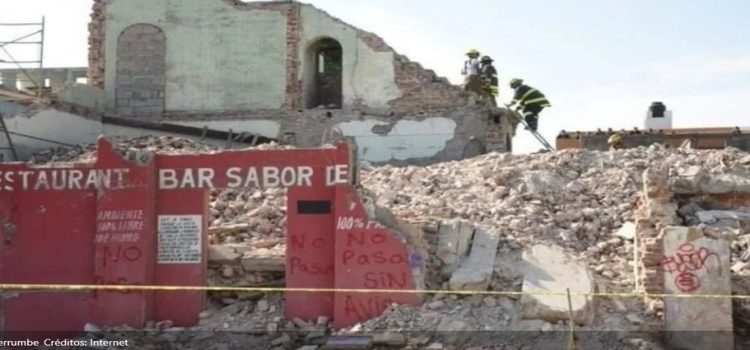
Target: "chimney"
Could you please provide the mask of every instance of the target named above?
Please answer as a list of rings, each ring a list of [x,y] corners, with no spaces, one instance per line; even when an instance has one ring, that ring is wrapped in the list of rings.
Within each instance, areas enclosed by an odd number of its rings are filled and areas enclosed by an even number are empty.
[[[673,124],[672,121],[672,111],[667,110],[667,107],[661,102],[653,102],[649,108],[645,122],[644,127],[645,130],[652,129],[656,130],[665,129],[672,129]]]

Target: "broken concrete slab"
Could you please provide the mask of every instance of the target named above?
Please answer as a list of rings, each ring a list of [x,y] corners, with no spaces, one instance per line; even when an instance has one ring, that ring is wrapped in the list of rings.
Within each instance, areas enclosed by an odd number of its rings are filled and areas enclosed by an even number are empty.
[[[730,211],[714,210],[712,211],[699,211],[695,213],[699,221],[703,223],[713,223],[722,220],[749,221],[750,221],[750,212]]]
[[[460,344],[471,338],[471,332],[475,330],[470,324],[460,319],[448,317],[443,317],[437,327],[436,331],[441,336],[443,341],[448,344]]]
[[[367,350],[373,348],[373,338],[370,336],[336,336],[328,339],[326,343],[322,348],[322,350]]]
[[[494,264],[497,253],[497,247],[499,243],[499,235],[495,233],[490,233],[481,229],[474,230],[474,237],[469,257],[461,263],[457,271],[454,272],[449,282],[449,286],[451,290],[487,290],[491,281],[494,268]]]
[[[242,258],[241,263],[245,271],[252,272],[285,272],[285,252],[281,250],[257,249],[257,250],[245,253]]]
[[[462,259],[468,254],[471,239],[474,232],[474,227],[469,223],[462,221],[456,220],[442,223],[441,224],[438,231],[438,243],[436,252],[437,256],[443,264],[441,273],[445,278],[449,278],[458,268]]]
[[[672,176],[668,181],[669,190],[677,194],[686,194],[701,193],[701,183],[706,179],[707,175],[706,171],[700,166],[689,166],[689,167],[678,170],[676,176]]]
[[[208,249],[209,257],[209,262],[214,263],[219,263],[223,264],[228,263],[232,263],[238,260],[241,255],[236,252],[234,248],[223,245],[210,245]]]
[[[724,194],[740,192],[745,193],[750,192],[750,174],[746,170],[741,172],[736,172],[712,176],[708,177],[701,182],[700,191],[699,193],[712,194]]]
[[[631,222],[627,222],[623,224],[623,225],[619,230],[614,233],[614,236],[619,237],[626,240],[634,240],[637,231],[635,223]]]
[[[559,246],[551,245],[535,245],[523,253],[523,266],[524,280],[522,289],[525,294],[521,299],[520,311],[522,319],[538,319],[551,322],[564,321],[569,319],[567,295],[533,295],[537,293],[565,293],[568,288],[572,295],[573,320],[578,324],[585,325],[592,323],[594,316],[594,307],[592,297],[575,294],[589,294],[595,291],[593,276],[586,265],[574,259]]]
[[[664,242],[664,261],[663,265],[665,294],[692,295],[731,295],[730,248],[728,241],[706,238],[700,228],[677,227],[668,227],[663,230]],[[665,302],[666,327],[670,346],[684,350],[701,349],[734,349],[732,310],[732,300],[727,298],[674,298],[666,297]]]
[[[404,334],[396,332],[388,331],[389,332],[378,333],[374,334],[373,341],[375,345],[379,345],[390,346],[398,347],[405,346],[407,342],[407,340]]]

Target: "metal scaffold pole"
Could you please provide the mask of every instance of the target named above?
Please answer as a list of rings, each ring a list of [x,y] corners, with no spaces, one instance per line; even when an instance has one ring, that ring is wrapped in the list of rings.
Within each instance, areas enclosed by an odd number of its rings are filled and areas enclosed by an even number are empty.
[[[31,83],[36,90],[35,96],[42,97],[45,83],[43,59],[44,57],[44,47],[46,20],[44,16],[39,23],[0,23],[0,68],[4,65],[10,65],[22,73],[27,81]],[[18,53],[10,48],[29,45],[38,45],[38,59],[25,59],[17,58]],[[6,29],[16,28],[17,27],[31,27],[29,31],[9,39],[2,36]],[[38,69],[38,73],[36,77],[31,73],[34,69]],[[15,90],[17,86],[9,86],[8,88]],[[21,50],[20,55],[26,52]]]

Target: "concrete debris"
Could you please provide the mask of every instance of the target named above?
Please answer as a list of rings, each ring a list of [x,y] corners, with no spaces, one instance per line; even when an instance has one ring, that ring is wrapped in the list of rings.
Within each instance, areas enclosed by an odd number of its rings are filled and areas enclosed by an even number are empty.
[[[635,238],[636,232],[636,225],[632,222],[626,222],[614,235],[623,239],[628,240],[632,240]]]
[[[659,147],[627,149],[612,153],[575,150],[525,156],[493,153],[462,161],[436,164],[427,167],[363,167],[360,178],[365,191],[372,193],[376,205],[422,230],[429,245],[426,261],[425,282],[430,288],[521,292],[521,291],[563,292],[570,287],[572,293],[593,293],[595,284],[600,292],[633,292],[636,289],[634,274],[635,232],[642,229],[641,223],[635,224],[635,213],[644,188],[644,171],[658,164],[669,171],[669,189],[679,196],[675,203],[657,203],[645,209],[692,225],[729,225],[735,233],[721,237],[730,243],[733,288],[750,276],[750,226],[743,215],[750,212],[736,205],[717,206],[702,200],[688,200],[686,197],[696,193],[750,194],[747,153],[730,148],[724,150],[664,149]],[[393,341],[395,347],[426,349],[456,348],[477,339],[465,339],[464,335],[519,330],[536,332],[566,332],[567,298],[563,296],[429,296],[421,307],[392,305],[382,315],[336,334],[376,334],[375,342]],[[244,285],[284,281],[284,254],[286,249],[286,195],[283,189],[218,189],[210,194],[209,285]],[[207,332],[266,332],[243,343],[246,348],[270,349],[276,347],[296,349],[304,345],[307,333],[317,336],[334,331],[316,322],[300,325],[284,318],[282,295],[211,293],[211,307],[202,314],[200,324],[183,332],[175,342],[149,340],[138,343],[157,348],[165,344],[190,344],[190,348],[221,349],[220,345],[235,344],[231,339],[217,340]],[[654,330],[652,324],[663,324],[664,301],[597,301],[596,318],[591,298],[572,297],[577,329],[594,334],[612,334],[609,331]],[[159,152],[215,152],[215,148],[174,138],[149,137],[117,142],[122,146]],[[86,145],[66,150],[46,151],[34,158],[35,164],[51,161],[92,161],[93,147]],[[663,347],[647,339],[617,340],[590,348],[659,349]],[[420,332],[406,337],[406,345],[395,345],[400,332]],[[127,327],[105,332],[132,338]],[[473,227],[493,235],[488,245]],[[148,328],[160,338],[166,331]],[[279,345],[269,346],[274,340],[283,339]],[[474,258],[474,245],[482,258]],[[488,260],[495,260],[488,273]],[[657,267],[662,257],[653,257]],[[489,331],[470,333],[455,330]]]
[[[329,338],[325,345],[321,348],[324,350],[367,350],[372,348],[373,344],[373,338],[369,336],[339,336]]]
[[[438,325],[436,330],[442,337],[445,343],[452,344],[460,344],[465,342],[471,336],[471,332],[475,330],[473,326],[466,322],[460,319],[444,317]]]
[[[405,336],[403,333],[393,332],[392,331],[388,332],[376,333],[373,338],[374,345],[380,345],[397,347],[406,345],[407,341]]]
[[[242,256],[236,252],[233,248],[227,246],[219,245],[209,245],[208,251],[209,253],[209,262],[212,263],[221,263],[221,264],[234,262]]]
[[[461,261],[467,256],[470,247],[469,245],[474,229],[472,225],[463,221],[444,222],[439,226],[437,247],[436,254],[442,263],[441,274],[446,278],[451,276],[458,268]]]
[[[730,249],[727,241],[705,238],[700,228],[676,227],[669,227],[664,230],[665,278],[665,290],[666,294],[732,295],[732,288],[730,278]],[[734,348],[732,308],[732,299],[665,298],[667,325],[669,346],[682,349],[729,349]],[[687,266],[684,262],[687,256],[698,264]]]
[[[468,258],[464,261],[456,272],[451,276],[449,283],[450,290],[469,290],[478,291],[487,290],[490,284],[493,271],[499,238],[497,233],[489,233],[481,229],[475,229],[474,231],[470,254]]]
[[[523,253],[524,265],[524,275],[523,292],[529,294],[524,294],[521,299],[521,314],[524,319],[539,319],[551,322],[565,321],[569,319],[569,312],[567,296],[547,295],[543,293],[559,293],[570,289],[571,295],[573,318],[577,324],[586,325],[593,322],[594,314],[593,299],[589,296],[583,296],[575,294],[589,294],[594,292],[594,286],[593,279],[589,270],[583,263],[572,260],[569,256],[561,247],[544,245],[536,245]]]
[[[245,271],[254,272],[281,272],[285,271],[285,252],[277,247],[273,249],[258,249],[250,252],[246,252],[242,258],[241,263]]]

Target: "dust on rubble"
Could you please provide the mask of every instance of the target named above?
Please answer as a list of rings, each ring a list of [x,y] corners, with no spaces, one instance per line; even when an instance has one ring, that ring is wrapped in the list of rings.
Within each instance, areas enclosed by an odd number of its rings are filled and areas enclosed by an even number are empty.
[[[392,211],[398,218],[424,227],[428,241],[436,239],[427,228],[448,220],[461,219],[478,226],[493,228],[501,235],[490,291],[521,291],[523,276],[520,270],[522,249],[537,244],[557,245],[589,266],[598,292],[632,292],[634,288],[633,263],[634,238],[627,232],[632,226],[637,199],[643,187],[642,173],[653,164],[665,165],[675,173],[695,165],[715,174],[750,169],[750,156],[736,149],[714,150],[668,149],[652,146],[613,152],[573,150],[537,155],[488,154],[476,158],[421,167],[370,167],[361,170],[362,186],[377,196],[377,204]],[[325,320],[315,323],[284,319],[282,298],[278,295],[243,295],[211,294],[211,305],[192,332],[167,332],[169,324],[150,324],[143,348],[162,348],[165,340],[174,348],[232,349],[243,345],[261,349],[295,349],[303,345],[320,344],[327,334],[407,333],[406,343],[392,348],[415,349],[462,349],[464,345],[482,349],[561,348],[566,339],[567,324],[519,319],[520,298],[512,296],[431,296],[419,307],[393,305],[381,316],[345,330],[332,331]],[[286,202],[284,189],[214,190],[210,201],[212,257],[210,263],[209,285],[256,285],[266,283],[282,283],[286,229]],[[597,299],[595,320],[591,324],[577,327],[590,342],[587,348],[662,349],[660,343],[650,334],[638,336],[626,332],[660,331],[663,324],[660,311],[648,311],[640,298],[624,299]],[[216,148],[181,139],[154,137],[119,141],[120,146],[164,152],[216,152]],[[736,293],[748,293],[750,231],[745,228],[737,232],[732,244],[733,282]],[[93,156],[91,145],[71,150],[44,151],[34,158],[35,162],[91,160]],[[700,208],[688,202],[679,209],[685,223],[695,224]],[[429,273],[428,287],[445,288],[446,281],[437,273]],[[737,302],[741,315],[750,315],[750,306]],[[439,260],[429,258],[428,269],[440,270]],[[218,330],[223,338],[218,341],[207,334]],[[258,332],[257,337],[243,339],[247,332]]]

